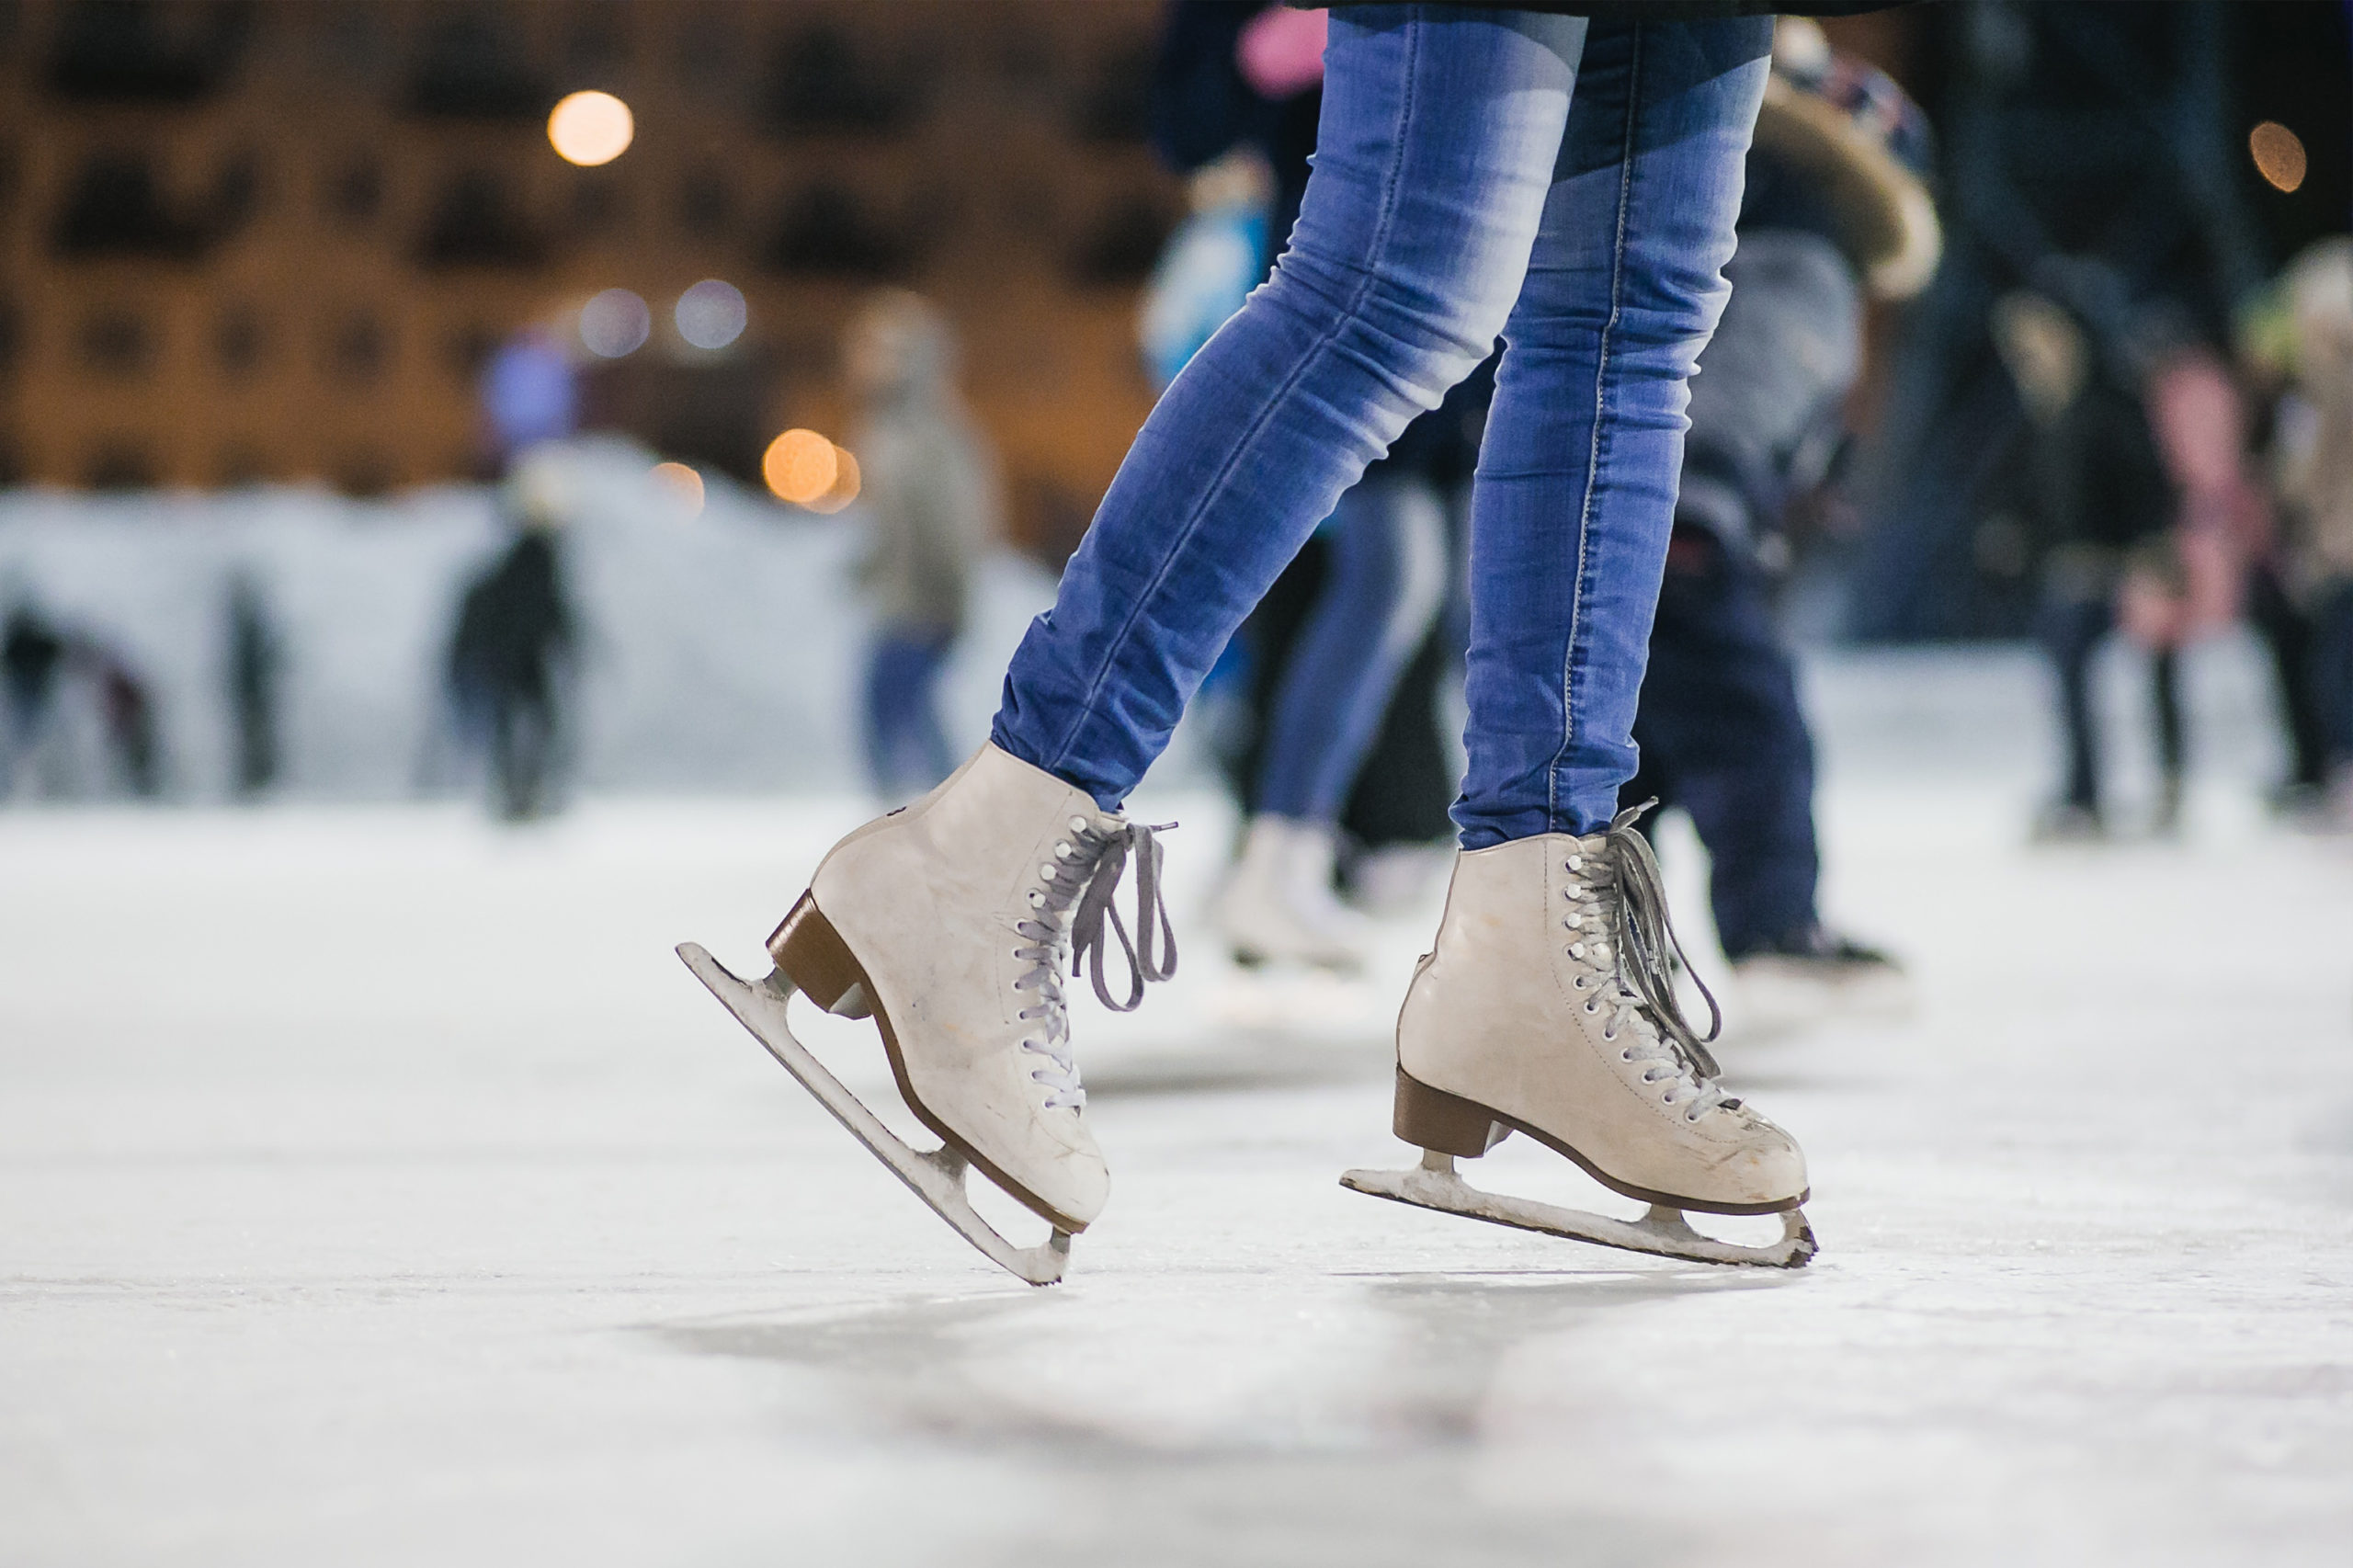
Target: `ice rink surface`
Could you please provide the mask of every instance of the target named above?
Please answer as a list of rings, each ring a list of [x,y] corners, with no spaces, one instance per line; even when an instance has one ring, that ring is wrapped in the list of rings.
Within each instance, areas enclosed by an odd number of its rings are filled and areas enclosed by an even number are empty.
[[[1248,983],[1220,963],[1201,912],[1231,822],[1213,795],[1178,788],[1138,802],[1169,835],[1185,970],[1131,1018],[1081,1008],[1079,1044],[1116,1192],[1061,1288],[1034,1291],[989,1268],[837,1130],[670,956],[689,937],[746,971],[822,846],[863,813],[851,799],[597,800],[544,829],[500,833],[458,804],[0,813],[0,1563],[77,1563],[1862,1564],[2342,1562],[2353,1530],[2353,844],[2277,828],[2258,812],[2245,727],[2206,725],[2190,829],[2179,839],[2032,851],[2022,835],[2045,744],[2027,663],[1862,659],[1823,672],[1830,913],[1911,960],[1918,997],[1909,1015],[1776,1029],[1736,1009],[1728,1074],[1808,1147],[1822,1258],[1789,1276],[1663,1263],[1423,1213],[1341,1191],[1342,1168],[1410,1158],[1388,1135],[1388,1015],[1428,920],[1396,925],[1374,983]],[[1517,1139],[1467,1171],[1484,1186],[1630,1211]],[[858,1026],[813,1031],[853,1085],[888,1102],[887,1076]],[[1690,891],[1699,868],[1670,834],[1671,878]],[[2200,700],[2244,707],[2225,668]]]

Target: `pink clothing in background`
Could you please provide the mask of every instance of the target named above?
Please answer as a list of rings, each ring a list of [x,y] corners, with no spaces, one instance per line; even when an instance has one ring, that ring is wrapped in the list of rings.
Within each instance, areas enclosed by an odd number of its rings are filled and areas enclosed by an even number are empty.
[[[1256,93],[1271,101],[1284,99],[1322,83],[1328,14],[1324,10],[1297,10],[1277,6],[1263,11],[1245,26],[1236,43],[1236,63],[1241,74]]]

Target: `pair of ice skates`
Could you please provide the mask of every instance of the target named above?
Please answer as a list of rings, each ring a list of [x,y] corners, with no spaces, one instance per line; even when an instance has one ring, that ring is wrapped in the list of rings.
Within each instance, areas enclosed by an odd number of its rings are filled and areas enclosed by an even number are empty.
[[[740,981],[693,943],[678,949],[689,967],[843,1125],[983,1254],[1034,1285],[1061,1278],[1072,1237],[1097,1217],[1108,1194],[1108,1167],[1087,1128],[1063,984],[1085,972],[1106,1005],[1125,1011],[1176,968],[1176,951],[1159,895],[1160,848],[1152,829],[1098,809],[1086,794],[988,744],[936,791],[844,838],[767,943],[775,971],[758,983]],[[1672,936],[1649,849],[1623,817],[1604,834],[1528,838],[1460,856],[1435,949],[1419,964],[1399,1020],[1395,1132],[1427,1151],[1418,1170],[1347,1173],[1351,1189],[1473,1218],[1692,1261],[1798,1267],[1813,1256],[1803,1157],[1789,1135],[1716,1085],[1714,1062],[1676,1004],[1667,964]],[[901,1096],[942,1146],[918,1153],[893,1135],[792,1036],[786,1006],[796,990],[830,1013],[875,1020]],[[1454,1159],[1478,1156],[1516,1130],[1565,1155],[1611,1188],[1653,1205],[1643,1221],[1623,1221],[1478,1192],[1452,1171]],[[1053,1227],[1045,1244],[1017,1248],[973,1211],[963,1187],[973,1165]],[[1716,1242],[1690,1231],[1679,1211],[1783,1215],[1784,1238],[1759,1248]],[[1111,902],[1130,863],[1136,881],[1132,938]],[[1115,939],[1130,970],[1124,1001],[1106,984],[1105,959]]]

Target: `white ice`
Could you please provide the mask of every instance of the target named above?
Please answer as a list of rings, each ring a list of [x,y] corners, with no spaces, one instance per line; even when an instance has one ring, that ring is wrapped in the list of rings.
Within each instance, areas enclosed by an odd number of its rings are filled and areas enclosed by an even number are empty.
[[[1831,913],[1911,959],[1921,996],[1914,1016],[1773,1034],[1734,1024],[1730,1075],[1807,1144],[1823,1256],[1793,1276],[1676,1266],[1415,1211],[1341,1191],[1342,1168],[1412,1157],[1388,1136],[1386,1013],[1424,931],[1400,923],[1372,986],[1245,986],[1219,962],[1200,910],[1230,821],[1212,796],[1180,789],[1141,803],[1170,834],[1185,970],[1131,1019],[1081,1009],[1081,1050],[1116,1192],[1062,1287],[1034,1291],[991,1269],[839,1132],[670,956],[689,937],[746,971],[822,846],[862,813],[848,796],[702,801],[600,797],[545,829],[499,833],[458,804],[0,812],[0,1562],[41,1564],[750,1563],[2343,1564],[2353,1527],[2353,846],[2276,828],[2259,814],[2245,650],[2201,668],[2203,777],[2183,840],[2032,852],[2021,841],[2045,747],[2032,665],[2018,655],[1860,657],[1822,665]],[[1495,1187],[1609,1207],[1518,1139],[1468,1170]],[[846,1024],[819,1041],[857,1086],[888,1099],[872,1050]]]

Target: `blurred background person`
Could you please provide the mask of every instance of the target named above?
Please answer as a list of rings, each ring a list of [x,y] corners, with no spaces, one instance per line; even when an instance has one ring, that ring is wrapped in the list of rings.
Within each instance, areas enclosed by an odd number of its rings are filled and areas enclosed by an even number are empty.
[[[28,595],[19,595],[0,628],[0,677],[6,687],[6,750],[0,752],[0,796],[28,794],[54,799],[119,792],[140,799],[157,798],[164,788],[164,756],[152,691],[130,657],[104,636],[81,627],[60,625]]]
[[[2161,830],[2178,818],[2188,762],[2179,653],[2244,614],[2267,644],[2288,766],[2272,796],[2285,805],[2312,791],[2319,764],[2302,612],[2282,591],[2261,490],[2245,469],[2247,421],[2224,364],[2235,311],[2263,281],[2267,234],[2248,203],[2247,163],[2283,197],[2306,180],[2306,146],[2280,124],[2241,120],[2239,102],[2271,100],[2317,116],[2342,115],[2343,22],[2312,8],[1976,2],[1923,17],[1934,33],[1950,253],[1899,346],[1862,489],[1867,524],[1845,593],[1849,629],[1865,641],[1975,638],[2035,631],[2057,667],[2066,756],[2064,786],[2036,819],[2041,835],[2096,835],[2109,825],[2089,684],[2094,653],[2117,624],[2148,658],[2159,767],[2150,818]],[[2263,210],[2280,234],[2313,222],[2313,204],[2267,199]],[[2253,72],[2250,47],[2271,62]]]
[[[243,573],[233,579],[226,597],[228,703],[233,727],[233,793],[244,800],[264,794],[278,778],[280,765],[279,716],[283,649],[257,582]]]
[[[2292,392],[2282,409],[2276,446],[2279,485],[2290,535],[2290,558],[2295,586],[2313,616],[2311,681],[2328,768],[2328,814],[2337,826],[2353,828],[2353,240],[2334,237],[2307,248],[2286,271],[2284,290],[2290,325]]]
[[[2032,480],[2026,508],[2042,542],[2040,640],[2052,666],[2065,755],[2063,782],[2033,824],[2036,837],[2060,840],[2097,836],[2106,830],[2100,746],[2093,683],[2094,656],[2114,629],[2128,562],[2137,556],[2162,572],[2173,503],[2145,406],[2117,356],[2097,353],[2084,328],[2064,308],[2039,295],[2020,290],[1997,302],[1993,322],[1995,339],[2033,423],[2029,450]],[[2186,761],[2176,648],[2162,641],[2148,649],[2150,692],[2160,784],[2159,822],[2166,824],[2177,812]]]
[[[0,628],[0,679],[4,679],[6,699],[5,774],[0,779],[9,796],[36,786],[36,756],[53,722],[58,687],[67,649],[65,640],[29,597],[17,597]]]
[[[967,622],[975,557],[999,530],[1001,504],[995,463],[957,391],[954,333],[938,309],[909,291],[894,290],[874,296],[856,318],[844,338],[844,366],[859,411],[851,439],[860,472],[862,516],[869,539],[856,577],[871,606],[875,622],[864,684],[865,747],[870,780],[877,793],[892,803],[923,793],[949,776],[955,765],[938,710],[938,677]]]
[[[542,446],[518,459],[501,493],[501,512],[514,532],[508,547],[464,588],[445,665],[448,687],[460,735],[487,753],[494,812],[507,822],[524,822],[545,815],[556,807],[570,659],[575,642],[575,619],[562,579],[557,534],[569,516],[566,480],[554,449]]]
[[[1692,381],[1683,471],[1634,733],[1640,769],[1620,793],[1628,808],[1650,799],[1686,811],[1711,858],[1711,902],[1722,949],[1760,1006],[1778,1011],[1899,988],[1899,969],[1884,952],[1825,927],[1818,911],[1820,861],[1813,814],[1814,756],[1791,655],[1775,622],[1774,587],[1790,555],[1785,528],[1792,506],[1825,483],[1846,439],[1845,403],[1860,370],[1866,301],[1907,299],[1927,283],[1941,241],[1926,181],[1931,151],[1925,119],[1890,78],[1859,62],[1834,55],[1818,23],[1785,17],[1777,26],[1772,75],[1750,153],[1728,305]]]
[[[115,784],[135,798],[145,800],[161,796],[164,786],[164,763],[153,699],[146,683],[121,653],[95,639],[81,636],[69,642],[69,665],[80,667],[94,688]]]

